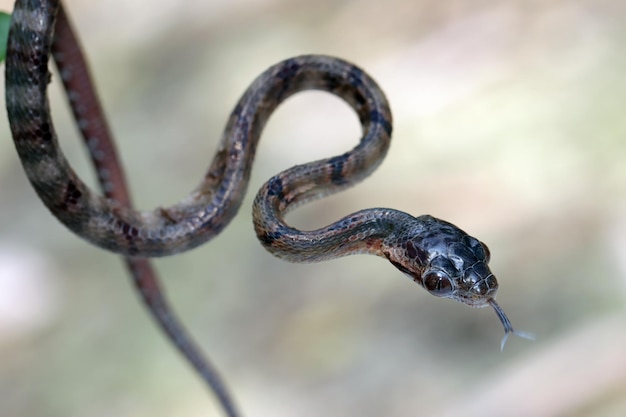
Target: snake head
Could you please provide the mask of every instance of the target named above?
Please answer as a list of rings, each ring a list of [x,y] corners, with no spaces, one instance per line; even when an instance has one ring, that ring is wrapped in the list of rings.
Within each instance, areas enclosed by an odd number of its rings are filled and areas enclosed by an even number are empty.
[[[495,300],[498,284],[495,277],[488,267],[490,252],[486,245],[450,223],[428,216],[421,216],[408,222],[391,234],[383,241],[382,252],[397,268],[423,287],[431,294],[439,297],[450,298],[473,307],[491,306],[497,314],[505,330],[501,345],[502,350],[510,333],[528,339],[535,339],[532,334],[515,331],[507,316]]]
[[[473,307],[483,307],[489,305],[489,300],[494,298],[498,288],[497,280],[488,267],[490,256],[487,246],[450,223],[428,216],[419,216],[412,225],[407,225],[387,239],[383,251],[392,264],[433,295],[453,299]]]

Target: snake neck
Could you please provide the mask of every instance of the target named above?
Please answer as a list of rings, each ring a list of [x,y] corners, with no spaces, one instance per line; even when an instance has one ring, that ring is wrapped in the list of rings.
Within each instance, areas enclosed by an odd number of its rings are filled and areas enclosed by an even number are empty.
[[[254,226],[258,238],[265,248],[275,256],[291,262],[317,262],[355,254],[370,254],[385,257],[385,240],[395,235],[407,222],[415,221],[415,217],[401,211],[385,208],[374,208],[362,210],[351,214],[330,225],[316,230],[304,231],[290,226],[285,222],[284,215],[290,208],[272,186],[273,181],[271,180],[261,188],[254,202],[253,215]]]

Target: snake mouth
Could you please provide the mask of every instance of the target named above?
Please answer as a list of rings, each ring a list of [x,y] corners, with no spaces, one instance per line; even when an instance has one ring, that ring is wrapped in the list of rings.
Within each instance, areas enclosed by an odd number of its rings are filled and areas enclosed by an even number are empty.
[[[463,290],[461,289],[457,289],[452,297],[450,297],[460,302],[473,308],[483,308],[491,305],[493,307],[490,301],[494,300],[497,290],[497,285],[495,288],[486,286],[484,280],[481,280],[468,289]]]
[[[456,295],[451,298],[464,304],[472,308],[482,308],[486,307],[490,305],[489,300],[485,299],[485,297],[479,295],[473,294],[468,296],[464,297]]]

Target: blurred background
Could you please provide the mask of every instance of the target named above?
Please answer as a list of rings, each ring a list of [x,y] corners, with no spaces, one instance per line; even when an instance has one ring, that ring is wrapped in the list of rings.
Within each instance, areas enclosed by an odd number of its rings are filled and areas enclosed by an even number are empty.
[[[65,4],[84,43],[138,207],[146,209],[170,205],[185,196],[205,173],[230,110],[250,82],[267,67],[287,57],[307,53],[333,54],[358,64],[376,79],[390,99],[394,116],[394,139],[387,159],[370,179],[350,190],[296,210],[287,220],[299,228],[320,227],[361,208],[381,206],[447,219],[488,244],[492,254],[491,266],[501,282],[498,300],[517,329],[537,334],[535,343],[512,336],[501,354],[502,327],[492,309],[473,310],[455,302],[430,296],[381,258],[357,256],[311,265],[288,264],[269,255],[257,242],[251,224],[251,202],[260,184],[279,171],[299,163],[344,152],[356,143],[360,133],[356,115],[339,99],[321,92],[300,93],[278,109],[264,133],[249,193],[237,218],[216,240],[189,253],[155,261],[175,308],[227,381],[245,416],[626,416],[626,122],[624,102],[626,95],[626,4],[617,0],[590,1],[332,0],[93,1],[69,0]],[[25,178],[4,116],[0,118],[0,322],[0,415],[4,417],[143,416],[219,416],[215,400],[153,323],[136,296],[120,259],[85,243],[61,226],[44,208]],[[95,179],[57,83],[49,88],[61,145],[82,177],[95,188]]]

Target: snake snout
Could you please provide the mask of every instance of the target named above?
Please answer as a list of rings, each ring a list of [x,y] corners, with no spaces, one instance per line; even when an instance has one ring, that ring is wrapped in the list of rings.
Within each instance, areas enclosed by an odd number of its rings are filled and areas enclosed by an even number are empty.
[[[465,302],[471,306],[476,307],[482,307],[488,305],[488,300],[495,297],[498,287],[498,283],[496,277],[489,269],[486,264],[480,262],[465,270],[463,277],[463,283],[464,283],[468,293]]]

